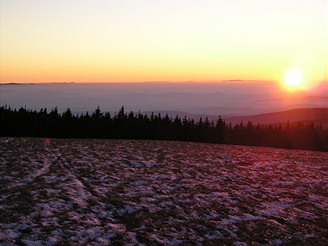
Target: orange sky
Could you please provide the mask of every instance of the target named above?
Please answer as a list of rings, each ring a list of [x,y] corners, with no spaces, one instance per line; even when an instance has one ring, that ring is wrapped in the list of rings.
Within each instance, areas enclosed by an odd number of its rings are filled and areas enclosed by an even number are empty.
[[[134,1],[122,0],[118,1],[102,0],[89,1],[73,0],[69,1],[63,0],[52,1],[32,0],[28,1],[14,0],[3,0],[0,4],[0,82],[116,82],[151,81],[213,81],[233,79],[258,80],[281,80],[286,71],[296,68],[304,73],[305,79],[313,81],[327,80],[328,39],[327,0],[308,1],[280,0],[221,1],[171,0],[162,1],[144,0]]]

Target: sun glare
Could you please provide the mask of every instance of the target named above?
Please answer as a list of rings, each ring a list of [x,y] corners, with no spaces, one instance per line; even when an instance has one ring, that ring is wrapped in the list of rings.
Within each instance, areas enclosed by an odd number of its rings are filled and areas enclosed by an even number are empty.
[[[300,71],[296,70],[289,70],[284,76],[284,80],[285,86],[289,89],[300,89],[301,86],[303,81],[303,75]]]

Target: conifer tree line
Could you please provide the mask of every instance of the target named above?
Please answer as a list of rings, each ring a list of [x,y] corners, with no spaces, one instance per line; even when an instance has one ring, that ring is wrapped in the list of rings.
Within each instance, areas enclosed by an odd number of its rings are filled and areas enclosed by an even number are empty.
[[[59,113],[56,107],[49,112],[46,108],[39,111],[26,109],[27,108],[13,109],[7,106],[2,106],[0,109],[0,136],[5,137],[37,137],[60,138],[97,138],[120,139],[143,139],[166,140],[232,144],[258,146],[263,146],[283,148],[328,151],[328,129],[325,129],[320,126],[316,126],[312,123],[306,124],[299,123],[295,124],[275,125],[255,125],[250,122],[234,125],[228,124],[219,116],[216,122],[209,121],[208,118],[198,120],[176,117],[172,118],[167,115],[155,114],[150,115],[132,112],[126,113],[123,106],[117,114],[103,113],[98,106],[93,113],[77,114],[73,114],[69,108],[64,113]]]

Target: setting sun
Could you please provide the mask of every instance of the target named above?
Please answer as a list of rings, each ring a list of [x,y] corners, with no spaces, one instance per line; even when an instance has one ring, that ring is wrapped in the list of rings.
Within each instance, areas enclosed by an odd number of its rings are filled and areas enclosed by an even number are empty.
[[[299,89],[303,81],[303,75],[300,71],[296,70],[289,70],[284,76],[284,80],[285,86],[289,89]]]

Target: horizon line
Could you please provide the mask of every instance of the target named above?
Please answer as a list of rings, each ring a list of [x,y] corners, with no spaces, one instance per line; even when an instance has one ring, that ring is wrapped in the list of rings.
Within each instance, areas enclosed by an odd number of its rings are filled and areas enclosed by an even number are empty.
[[[91,84],[89,83],[96,84],[144,84],[149,83],[147,84],[164,83],[177,83],[175,84],[182,83],[205,83],[203,84],[209,83],[213,84],[218,83],[223,83],[244,82],[277,82],[274,80],[252,80],[234,79],[231,79],[227,80],[221,80],[201,81],[194,81],[190,80],[184,81],[105,81],[101,82],[83,81],[66,81],[60,82],[56,81],[44,82],[1,82],[0,85],[23,85],[44,84]]]

